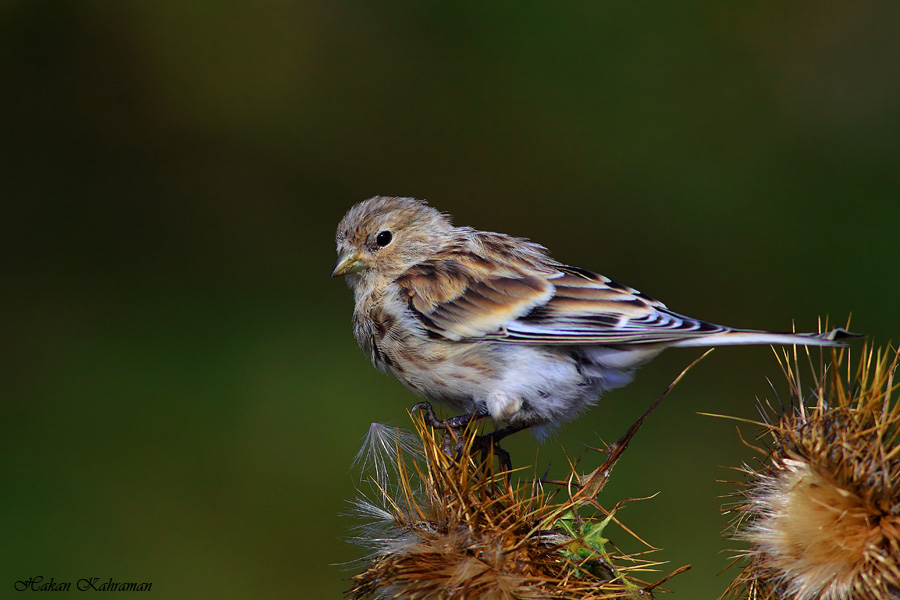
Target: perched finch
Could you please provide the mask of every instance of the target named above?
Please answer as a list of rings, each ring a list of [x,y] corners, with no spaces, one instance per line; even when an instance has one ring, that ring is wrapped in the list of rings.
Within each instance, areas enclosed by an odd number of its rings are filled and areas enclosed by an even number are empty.
[[[840,328],[826,333],[776,333],[731,328],[683,316],[640,292],[585,269],[564,265],[551,258],[543,246],[509,235],[453,226],[448,216],[421,201],[409,198],[375,197],[353,206],[339,223],[336,236],[338,260],[331,276],[344,275],[355,296],[353,327],[357,343],[378,368],[397,377],[411,392],[477,418],[490,416],[516,430],[534,426],[552,426],[574,418],[596,401],[603,391],[625,385],[632,379],[633,371],[669,347],[769,344],[836,346],[852,335]]]

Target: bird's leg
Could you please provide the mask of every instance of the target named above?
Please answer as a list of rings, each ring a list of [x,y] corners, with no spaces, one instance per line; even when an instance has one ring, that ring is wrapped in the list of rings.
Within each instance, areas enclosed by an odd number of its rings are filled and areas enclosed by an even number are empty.
[[[461,415],[443,420],[437,418],[430,403],[422,401],[412,407],[411,412],[418,410],[424,411],[425,420],[432,428],[444,430],[443,440],[445,452],[449,457],[459,453],[462,442],[461,432],[465,430],[469,424],[490,415],[485,411],[480,409],[471,413]],[[456,452],[451,452],[451,442],[456,442]]]
[[[450,430],[458,433],[464,429],[470,423],[489,416],[485,410],[481,409],[473,412],[442,420],[438,419],[430,403],[422,401],[418,403],[411,408],[411,413],[419,410],[423,411],[426,422],[435,429]]]
[[[507,473],[507,480],[509,479],[512,468],[510,453],[500,446],[500,441],[508,436],[528,428],[532,425],[525,423],[518,423],[509,425],[490,433],[484,434],[475,439],[475,444],[482,453],[482,455],[486,460],[492,450],[497,457],[499,466],[501,471]]]
[[[449,456],[457,455],[457,461],[463,444],[461,433],[472,423],[480,419],[488,417],[489,413],[483,409],[443,420],[438,419],[435,414],[433,408],[429,402],[421,402],[412,407],[411,412],[418,410],[424,411],[425,420],[432,428],[445,430],[443,438],[445,453]],[[507,473],[508,480],[512,467],[510,454],[500,446],[500,441],[513,434],[531,427],[533,423],[522,422],[509,425],[498,430],[475,437],[471,449],[472,453],[480,452],[483,460],[487,460],[491,452],[497,457],[500,470]],[[451,443],[455,441],[455,451],[451,450]]]

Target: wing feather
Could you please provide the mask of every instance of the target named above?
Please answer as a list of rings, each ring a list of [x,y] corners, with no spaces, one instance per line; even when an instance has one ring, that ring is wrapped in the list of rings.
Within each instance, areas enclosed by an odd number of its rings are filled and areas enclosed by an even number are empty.
[[[662,303],[649,297],[634,289],[617,283],[601,275],[577,268],[561,267],[562,276],[554,281],[555,293],[544,305],[537,307],[528,314],[508,324],[502,335],[491,336],[498,340],[525,343],[558,344],[617,344],[673,342],[699,336],[725,332],[728,328],[687,317],[671,311]]]
[[[512,343],[547,344],[612,344],[672,342],[698,336],[722,332],[727,328],[688,318],[670,311],[661,303],[633,289],[586,270],[555,264],[538,269],[534,265],[505,263],[502,270],[471,261],[449,261],[445,259],[418,264],[397,281],[408,297],[408,306],[428,331],[451,340],[489,339]]]
[[[546,278],[536,274],[522,272],[517,275],[508,275],[482,278],[478,276],[484,271],[469,268],[458,271],[455,285],[440,286],[434,283],[443,279],[437,273],[441,268],[441,263],[424,263],[416,266],[397,281],[406,295],[409,307],[427,330],[452,340],[480,338],[503,331],[506,325],[548,301],[553,295],[553,287]]]
[[[826,345],[842,345],[847,332],[839,330],[821,334],[782,334],[760,331],[734,329],[684,316],[636,290],[584,269],[562,265],[549,258],[541,246],[500,234],[461,230],[465,235],[463,240],[404,272],[397,282],[411,313],[429,334],[455,341],[491,340],[505,343],[575,345],[664,344],[682,346],[761,343],[796,343]]]

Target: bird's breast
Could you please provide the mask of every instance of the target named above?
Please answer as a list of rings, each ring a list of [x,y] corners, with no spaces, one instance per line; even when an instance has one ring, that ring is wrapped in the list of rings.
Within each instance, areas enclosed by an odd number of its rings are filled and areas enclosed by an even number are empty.
[[[427,333],[405,306],[395,306],[388,302],[373,302],[354,314],[354,333],[359,346],[377,368],[394,376],[415,394],[431,399],[457,405],[472,398],[498,374],[496,356],[488,349],[492,344],[486,342],[474,343],[452,341]]]

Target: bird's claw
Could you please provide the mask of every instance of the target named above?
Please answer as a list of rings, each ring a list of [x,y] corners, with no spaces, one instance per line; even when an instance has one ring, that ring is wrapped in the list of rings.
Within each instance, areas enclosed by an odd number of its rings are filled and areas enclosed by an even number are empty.
[[[424,401],[418,403],[412,407],[411,412],[419,411],[423,411],[425,420],[431,427],[452,432],[459,438],[459,433],[465,429],[469,424],[488,416],[487,412],[482,410],[478,410],[474,412],[449,418],[445,420],[438,419],[431,404]]]
[[[423,401],[418,403],[412,407],[411,412],[422,411],[425,420],[432,428],[443,430],[444,452],[458,461],[462,458],[463,443],[461,434],[468,426],[476,421],[489,416],[487,412],[482,410],[442,420],[438,419],[431,404]],[[505,471],[508,480],[512,467],[510,454],[500,446],[500,441],[511,434],[526,428],[527,426],[510,425],[496,431],[475,436],[470,447],[470,454],[481,453],[482,459],[486,459],[493,453],[497,458],[501,473]]]

